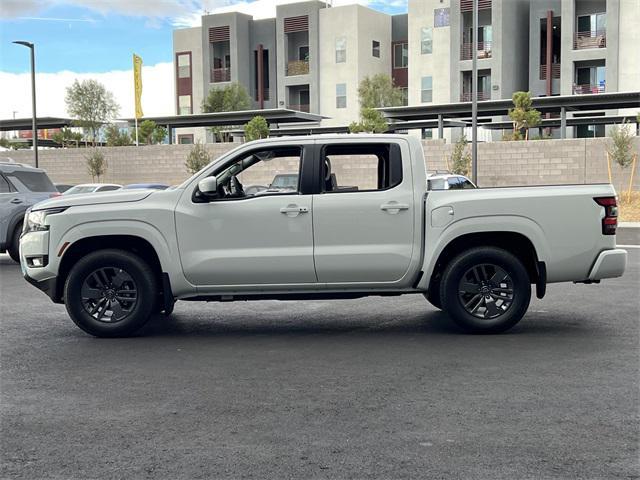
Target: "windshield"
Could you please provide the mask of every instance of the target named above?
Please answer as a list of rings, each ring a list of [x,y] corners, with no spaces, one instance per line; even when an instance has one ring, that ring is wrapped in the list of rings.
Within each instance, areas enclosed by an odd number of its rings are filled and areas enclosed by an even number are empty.
[[[95,186],[75,186],[64,192],[63,195],[79,194],[86,193],[91,193],[95,191],[97,187]]]

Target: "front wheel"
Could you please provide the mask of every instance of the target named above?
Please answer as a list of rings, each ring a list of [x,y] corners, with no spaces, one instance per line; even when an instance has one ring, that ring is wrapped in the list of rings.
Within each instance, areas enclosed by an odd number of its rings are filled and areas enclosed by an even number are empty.
[[[146,262],[134,254],[122,250],[111,249],[97,251],[82,258],[73,266],[66,280],[64,291],[64,299],[67,311],[76,325],[89,334],[99,337],[116,337],[130,335],[143,326],[150,317],[157,300],[157,280],[153,271]]]
[[[446,268],[442,278],[440,293],[443,308],[461,328],[472,333],[499,333],[509,329],[519,322],[526,312],[530,301],[531,287],[529,276],[521,261],[511,253],[495,247],[478,247],[462,253],[453,259]]]

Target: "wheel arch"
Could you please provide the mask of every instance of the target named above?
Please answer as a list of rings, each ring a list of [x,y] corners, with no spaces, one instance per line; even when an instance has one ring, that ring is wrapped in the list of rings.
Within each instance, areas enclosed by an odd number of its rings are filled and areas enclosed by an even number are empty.
[[[57,277],[55,299],[61,299],[63,295],[65,283],[71,269],[77,262],[81,258],[89,253],[100,250],[109,249],[119,249],[133,253],[137,255],[145,261],[150,266],[157,278],[159,283],[162,283],[163,273],[163,267],[155,247],[146,239],[136,235],[115,234],[111,235],[97,235],[82,238],[69,244],[60,260]]]
[[[540,257],[539,251],[529,237],[520,232],[507,231],[490,231],[466,233],[453,238],[441,247],[432,258],[424,284],[420,287],[430,290],[436,287],[443,272],[449,262],[459,254],[472,248],[483,246],[501,248],[516,256],[523,264],[529,276],[531,283],[536,285],[538,298],[542,298],[545,294],[546,282],[546,265],[544,259]]]

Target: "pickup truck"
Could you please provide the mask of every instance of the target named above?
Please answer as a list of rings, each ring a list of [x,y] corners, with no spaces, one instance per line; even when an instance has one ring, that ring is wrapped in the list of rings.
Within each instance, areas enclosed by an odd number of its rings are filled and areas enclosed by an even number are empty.
[[[427,176],[421,141],[406,135],[321,135],[265,139],[243,144],[224,155],[171,191],[135,190],[62,197],[37,204],[26,213],[20,244],[21,267],[26,280],[48,294],[54,302],[64,303],[72,320],[84,331],[100,337],[126,336],[138,330],[155,313],[171,314],[176,300],[228,301],[269,299],[288,300],[351,298],[419,294],[447,313],[462,329],[476,333],[498,333],[515,325],[527,311],[533,286],[539,299],[543,297],[548,283],[565,282],[599,283],[602,279],[622,276],[626,265],[626,251],[616,248],[617,211],[615,190],[609,184],[427,191]],[[277,173],[298,174],[297,188],[258,195],[244,193],[243,184],[260,183]]]

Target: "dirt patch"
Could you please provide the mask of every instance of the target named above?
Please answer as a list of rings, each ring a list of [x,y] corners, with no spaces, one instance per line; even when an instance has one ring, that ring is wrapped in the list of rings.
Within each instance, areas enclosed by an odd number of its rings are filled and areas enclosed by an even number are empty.
[[[621,222],[640,222],[640,192],[631,192],[631,196],[629,197],[626,191],[618,194],[619,216],[618,220]]]

